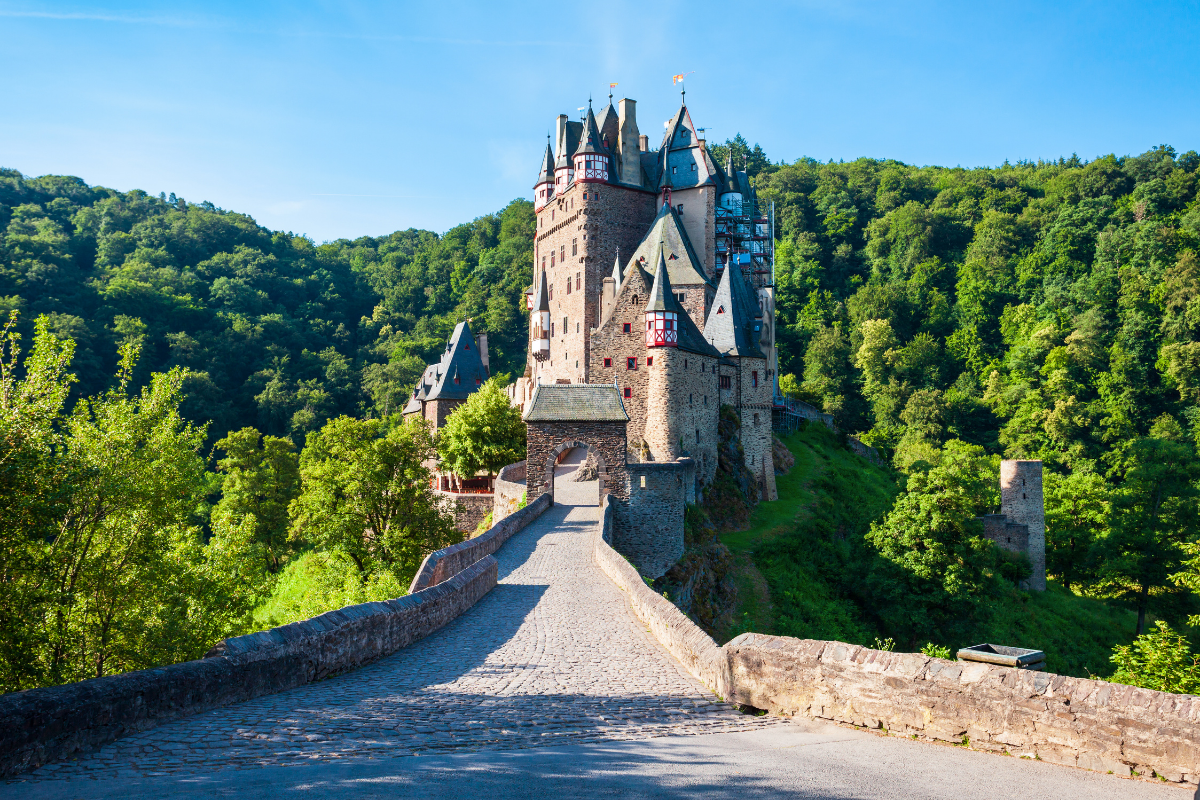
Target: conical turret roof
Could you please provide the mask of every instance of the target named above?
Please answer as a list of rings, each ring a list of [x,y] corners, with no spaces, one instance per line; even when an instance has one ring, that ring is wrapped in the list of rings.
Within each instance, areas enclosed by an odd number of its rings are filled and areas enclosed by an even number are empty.
[[[740,266],[731,262],[724,270],[705,324],[704,333],[718,350],[727,355],[758,358],[766,358],[759,347],[759,335],[755,328],[756,318],[761,318],[761,312],[749,286],[745,282]]]
[[[536,311],[541,312],[549,312],[550,310],[548,297],[547,280],[545,269],[540,274]]]
[[[725,177],[721,187],[721,194],[732,193],[741,193],[737,173],[733,165],[732,154],[732,147],[731,147],[726,160]]]
[[[662,250],[660,250],[658,264],[656,270],[652,287],[647,302],[646,311],[678,311],[677,304],[670,282],[666,262]]]
[[[548,135],[547,138],[547,144],[543,160],[535,186],[544,183],[552,183],[554,180],[554,157]]]
[[[587,116],[584,122],[579,146],[574,155],[585,155],[590,154],[605,155],[595,118],[589,102],[589,106]]]
[[[618,253],[615,260],[613,271],[611,276],[618,287],[622,284],[624,276],[619,253]]]

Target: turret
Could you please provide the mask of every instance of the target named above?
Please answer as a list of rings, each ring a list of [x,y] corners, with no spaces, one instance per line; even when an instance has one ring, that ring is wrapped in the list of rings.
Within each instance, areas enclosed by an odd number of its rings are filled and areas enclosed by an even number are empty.
[[[573,157],[575,180],[579,182],[607,182],[609,174],[609,157],[602,145],[595,118],[589,103],[588,111],[580,144]]]
[[[550,138],[548,133],[546,147],[541,168],[538,175],[537,181],[534,186],[535,200],[535,211],[540,211],[554,195],[554,158],[550,143]]]
[[[621,266],[620,255],[618,250],[612,274],[603,279],[603,286],[601,300],[601,324],[607,321],[612,313],[617,293],[623,281],[623,271]]]
[[[531,338],[531,348],[534,358],[541,363],[549,359],[550,343],[550,308],[548,299],[547,278],[544,269],[540,277],[536,308],[533,314],[533,332]]]
[[[648,348],[669,347],[678,347],[678,308],[669,279],[665,260],[664,251],[660,249],[659,262],[645,311],[645,343]]]
[[[736,172],[734,168],[731,149],[728,155],[725,170],[725,180],[721,188],[720,202],[723,207],[731,209],[736,213],[740,213],[743,199]]]

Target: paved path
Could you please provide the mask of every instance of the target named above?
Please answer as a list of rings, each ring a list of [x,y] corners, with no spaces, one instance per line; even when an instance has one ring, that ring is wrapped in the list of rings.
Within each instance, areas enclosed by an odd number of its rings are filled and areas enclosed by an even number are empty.
[[[463,616],[420,642],[347,675],[190,717],[124,738],[76,761],[50,765],[26,776],[30,780],[199,774],[227,768],[246,768],[460,750],[528,748],[563,743],[647,738],[665,735],[744,730],[778,722],[745,716],[718,701],[684,670],[629,612],[623,595],[591,561],[591,536],[598,516],[595,506],[567,506],[573,496],[596,498],[596,484],[558,481],[560,502],[498,551],[500,584]]]
[[[813,723],[748,717],[717,701],[656,643],[628,610],[622,593],[591,563],[590,547],[596,507],[568,505],[581,499],[595,503],[596,485],[556,480],[557,505],[498,552],[501,582],[486,598],[443,630],[383,660],[344,676],[188,718],[116,742],[78,761],[49,766],[0,786],[5,800],[24,798],[140,798],[232,796],[242,800],[277,800],[284,796],[335,797],[511,797],[581,795],[737,798],[789,795],[816,798],[1079,798],[1123,800],[1192,800],[1190,791]],[[559,467],[565,478],[576,462]]]

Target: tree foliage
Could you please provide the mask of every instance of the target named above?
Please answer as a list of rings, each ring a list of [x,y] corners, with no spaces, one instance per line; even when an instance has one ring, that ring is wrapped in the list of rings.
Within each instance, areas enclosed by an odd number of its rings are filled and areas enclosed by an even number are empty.
[[[458,476],[469,477],[481,471],[491,476],[507,465],[523,460],[525,456],[526,432],[519,410],[511,405],[502,384],[497,379],[489,379],[463,403],[453,410],[438,433],[437,449],[443,465]]]

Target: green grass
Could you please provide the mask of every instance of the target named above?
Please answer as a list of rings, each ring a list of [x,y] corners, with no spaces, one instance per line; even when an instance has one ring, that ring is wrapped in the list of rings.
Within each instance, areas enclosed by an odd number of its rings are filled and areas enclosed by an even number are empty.
[[[869,571],[872,555],[861,541],[869,526],[888,511],[898,490],[895,473],[866,461],[842,446],[838,436],[819,425],[809,425],[783,440],[797,461],[790,473],[776,477],[780,500],[756,505],[746,529],[721,534],[721,539],[734,555],[738,602],[730,628],[718,632],[721,642],[746,630],[801,638],[830,639],[865,645],[894,634],[880,627],[859,580]],[[1114,669],[1108,660],[1114,646],[1132,641],[1136,620],[1135,612],[1118,603],[1080,596],[1053,583],[1044,594],[1007,590],[993,598],[987,620],[962,632],[963,641],[933,642],[955,651],[961,647],[986,642],[1043,649],[1049,671],[1081,677],[1109,675]]]

